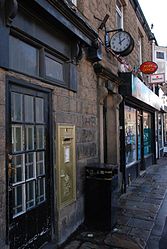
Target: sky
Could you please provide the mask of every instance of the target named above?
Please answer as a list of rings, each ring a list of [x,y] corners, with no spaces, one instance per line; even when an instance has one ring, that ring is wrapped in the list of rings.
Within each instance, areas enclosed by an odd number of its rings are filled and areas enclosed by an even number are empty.
[[[153,0],[138,0],[139,3],[146,19],[149,26],[151,27],[151,24],[153,24],[153,28],[152,31],[154,34],[156,39],[159,46],[167,46],[167,4],[167,0],[157,0],[159,1]]]

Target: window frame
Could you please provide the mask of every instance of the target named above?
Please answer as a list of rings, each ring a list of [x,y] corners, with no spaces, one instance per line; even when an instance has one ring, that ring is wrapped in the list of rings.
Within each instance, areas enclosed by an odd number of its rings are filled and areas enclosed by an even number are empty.
[[[40,75],[40,53],[39,46],[36,45],[38,44],[28,41],[30,40],[23,38],[25,37],[19,36],[21,35],[10,34],[9,36],[9,68],[10,68],[15,71],[21,72],[21,73],[30,75],[34,77],[39,77]],[[12,38],[19,40],[20,43],[25,44],[25,46],[28,46],[34,49],[35,51],[36,49],[36,67],[35,71],[37,71],[33,74],[28,72],[25,72],[25,70],[21,71],[19,67],[21,67],[17,64],[19,63],[14,63],[18,65],[15,67],[14,67],[11,65],[12,61],[10,60],[11,56],[10,58],[10,52],[12,52],[12,46],[10,46],[11,42],[12,43],[11,39],[14,39]]]
[[[138,143],[137,136],[137,109],[134,107],[127,104],[126,103],[124,107],[124,111],[125,121],[124,119],[125,125],[124,123],[125,131],[125,153],[126,163],[126,167],[128,167],[134,163],[138,160]],[[131,127],[127,124],[130,123],[134,125],[134,127],[131,124]],[[132,121],[134,121],[134,124],[133,123]],[[130,160],[129,158],[130,156]],[[133,119],[134,117],[134,120]]]
[[[23,42],[37,49],[38,51],[38,75],[33,75],[26,72],[20,71],[16,68],[11,68],[9,65],[9,70],[11,70],[17,73],[20,73],[25,75],[36,79],[41,80],[49,84],[60,86],[67,89],[71,90],[75,92],[77,91],[77,80],[72,78],[71,76],[76,75],[76,64],[74,64],[72,60],[66,56],[62,54],[57,51],[53,50],[45,45],[35,41],[26,36],[26,37],[21,33],[14,30],[12,30],[9,36],[11,36],[22,41]],[[64,81],[60,81],[51,77],[46,76],[45,60],[45,56],[47,56],[54,60],[59,62],[63,64],[63,71]],[[72,49],[70,45],[69,49]],[[9,64],[10,66],[10,61]]]
[[[65,58],[64,60],[54,55],[53,55],[50,53],[46,51],[44,51],[44,77],[49,80],[57,82],[64,85],[66,81],[66,75]],[[50,59],[59,63],[62,65],[63,75],[63,79],[62,81],[53,77],[49,76],[47,76],[46,71],[46,62],[45,58],[47,57],[50,58]]]
[[[116,28],[122,28],[122,30],[124,26],[124,22],[123,17],[124,19],[123,10],[123,5],[121,1],[120,0],[116,0]],[[117,19],[117,15],[120,16],[121,27],[118,27]],[[121,8],[120,9],[117,3],[119,2]]]
[[[165,60],[165,52],[161,51],[156,51],[156,58],[157,59]],[[158,55],[163,55],[163,59],[161,56],[157,56]]]
[[[76,6],[77,6],[77,0],[71,0],[72,3]]]
[[[138,40],[139,54],[139,64],[140,66],[143,62],[143,38],[141,34],[140,35],[140,31],[138,35]]]
[[[46,186],[43,184],[44,187],[43,200],[37,200],[37,191],[38,193],[37,184],[41,177],[46,184],[47,173],[46,168],[46,158],[47,148],[45,144],[46,142],[46,132],[45,130],[43,146],[42,148],[37,148],[36,144],[37,138],[36,130],[37,126],[40,126],[46,128],[47,123],[45,119],[44,119],[43,123],[38,124],[34,118],[34,123],[30,123],[25,119],[25,110],[26,109],[22,108],[22,117],[24,117],[21,121],[17,122],[11,119],[11,128],[14,127],[12,133],[13,141],[17,139],[14,137],[15,127],[21,127],[22,133],[21,131],[22,142],[23,146],[21,146],[21,150],[15,150],[17,149],[12,150],[13,159],[12,160],[16,160],[16,156],[21,156],[21,165],[20,167],[22,171],[20,176],[22,177],[21,181],[16,181],[15,178],[12,178],[11,182],[15,196],[14,202],[13,204],[12,219],[18,217],[32,209],[37,207],[46,201],[47,201]],[[30,151],[27,147],[27,139],[25,139],[26,133],[26,127],[33,127],[34,132],[34,146]],[[21,95],[23,100],[23,105],[24,107],[25,96],[33,96],[33,106],[35,102],[35,99],[40,98],[36,94],[30,95],[30,93],[25,92],[21,92],[13,90],[11,93],[11,97],[17,93]],[[42,164],[43,170],[39,176],[37,173],[37,153],[43,153],[43,166]],[[29,184],[33,183],[33,198],[27,202],[27,189]],[[21,211],[17,211],[17,200],[18,196],[17,189],[21,188],[21,203],[20,205]],[[32,175],[29,173],[32,168]],[[32,160],[28,157],[32,155]],[[43,109],[43,114],[44,116],[45,109]],[[33,205],[30,205],[32,201],[33,200]],[[13,161],[13,165],[15,164]]]

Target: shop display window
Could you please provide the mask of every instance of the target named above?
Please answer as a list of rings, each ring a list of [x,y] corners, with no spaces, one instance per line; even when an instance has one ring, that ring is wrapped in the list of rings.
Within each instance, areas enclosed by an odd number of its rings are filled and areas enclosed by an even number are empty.
[[[144,112],[143,113],[143,131],[144,147],[144,155],[147,155],[151,153],[151,114]]]
[[[165,131],[164,137],[164,142],[166,147],[167,143],[167,113],[165,113],[164,116],[164,133]]]
[[[136,130],[136,109],[133,108],[128,106],[125,106],[125,145],[126,159],[126,163],[127,165],[131,163],[136,161],[137,159],[137,147]]]
[[[163,139],[162,135],[163,123],[163,119],[162,114],[159,113],[158,116],[158,134],[159,148],[161,149],[163,146]]]

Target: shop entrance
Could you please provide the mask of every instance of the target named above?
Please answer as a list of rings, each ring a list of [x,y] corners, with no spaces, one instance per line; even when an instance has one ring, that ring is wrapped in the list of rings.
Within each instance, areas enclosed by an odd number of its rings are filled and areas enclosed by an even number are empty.
[[[17,86],[18,85],[10,85],[9,90],[9,113],[8,142],[8,196],[9,201],[8,205],[9,229],[9,239],[10,249],[29,248],[38,248],[46,241],[50,240],[51,229],[50,206],[50,175],[49,148],[49,128],[48,112],[49,108],[48,101],[48,93],[34,90]]]

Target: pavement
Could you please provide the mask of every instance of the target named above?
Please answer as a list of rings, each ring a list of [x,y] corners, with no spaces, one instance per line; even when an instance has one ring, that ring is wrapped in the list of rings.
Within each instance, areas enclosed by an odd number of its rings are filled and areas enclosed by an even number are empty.
[[[114,227],[112,231],[100,231],[88,229],[85,225],[81,225],[79,229],[69,238],[65,244],[60,247],[60,249],[167,249],[167,157],[163,157],[157,161],[157,164],[148,167],[144,173],[132,182],[128,187],[126,193],[120,196],[118,207],[118,217],[116,226]]]

